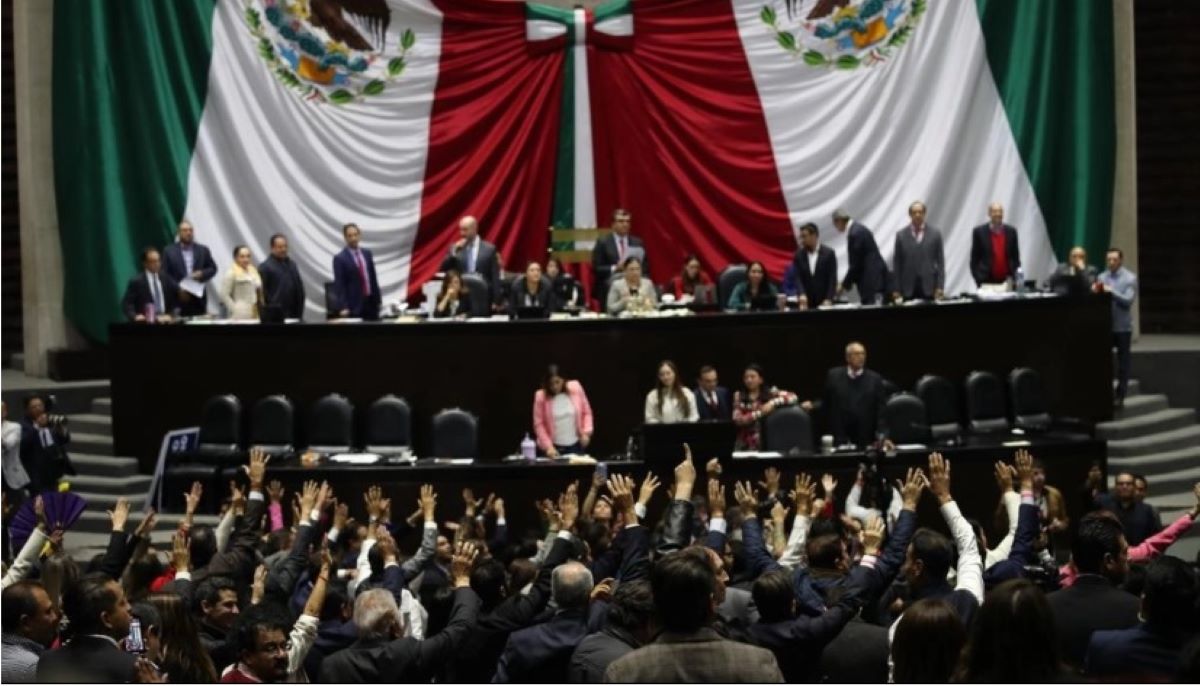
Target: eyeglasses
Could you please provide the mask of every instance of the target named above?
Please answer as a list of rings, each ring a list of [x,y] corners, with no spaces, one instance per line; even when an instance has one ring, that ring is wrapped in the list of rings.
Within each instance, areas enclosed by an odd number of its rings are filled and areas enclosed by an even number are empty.
[[[279,643],[270,643],[259,646],[258,651],[265,654],[273,654],[279,652],[288,653],[292,648],[292,642],[290,640]]]

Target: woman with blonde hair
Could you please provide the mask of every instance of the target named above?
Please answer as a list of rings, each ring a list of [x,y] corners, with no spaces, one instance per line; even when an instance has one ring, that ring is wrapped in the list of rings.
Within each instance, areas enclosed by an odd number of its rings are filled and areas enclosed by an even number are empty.
[[[170,683],[217,683],[218,676],[212,660],[201,642],[196,623],[180,595],[170,593],[155,593],[146,599],[160,614],[162,623],[160,640],[162,658],[160,666]]]
[[[226,309],[227,317],[236,320],[257,320],[259,316],[258,307],[262,299],[262,279],[252,261],[249,247],[240,244],[232,251],[235,262],[225,274],[221,284],[219,296]]]

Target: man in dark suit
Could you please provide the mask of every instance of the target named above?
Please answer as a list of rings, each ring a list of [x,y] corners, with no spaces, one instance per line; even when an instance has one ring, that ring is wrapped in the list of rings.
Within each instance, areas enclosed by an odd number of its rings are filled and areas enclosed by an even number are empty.
[[[830,431],[838,445],[853,443],[861,448],[872,445],[878,440],[884,440],[885,446],[891,444],[886,435],[883,407],[887,400],[896,390],[895,386],[873,370],[865,369],[866,353],[865,346],[858,342],[851,342],[846,346],[845,353],[846,365],[832,368],[827,373],[822,400],[816,401],[805,401],[800,405],[805,411],[824,410]]]
[[[63,611],[70,623],[72,639],[62,647],[43,653],[38,663],[37,682],[78,683],[125,683],[135,680],[135,656],[122,650],[119,643],[128,635],[131,619],[131,607],[120,584],[103,573],[95,573],[84,576],[64,590],[62,602]]]
[[[488,285],[489,297],[493,311],[499,308],[499,304],[502,293],[500,256],[495,245],[482,239],[479,235],[478,222],[474,216],[464,216],[459,223],[460,238],[452,245],[448,254],[441,264],[440,271],[456,270],[463,274],[473,273],[481,276]]]
[[[122,302],[122,310],[129,321],[143,322],[148,320],[148,306],[153,306],[154,321],[168,323],[179,309],[179,288],[174,279],[161,272],[161,260],[159,252],[154,247],[148,247],[142,250],[142,272],[129,280]]]
[[[1160,530],[1158,518],[1149,504],[1136,498],[1136,476],[1128,471],[1121,471],[1115,476],[1113,493],[1097,493],[1094,497],[1094,505],[1110,512],[1121,522],[1127,543],[1133,546],[1137,546]]]
[[[845,210],[840,209],[833,212],[833,223],[837,231],[847,234],[848,271],[837,291],[838,296],[853,286],[857,288],[862,304],[874,304],[877,295],[884,293],[888,286],[888,270],[870,229],[853,220]]]
[[[20,459],[30,480],[28,490],[35,495],[45,490],[55,490],[63,474],[76,474],[65,449],[72,439],[65,418],[53,417],[47,411],[44,398],[36,395],[27,398],[25,404],[25,416],[21,423],[21,436]]]
[[[897,302],[915,299],[942,299],[944,290],[945,267],[943,237],[939,230],[926,224],[926,208],[923,202],[913,202],[909,209],[910,225],[900,230],[895,238],[893,299]]]
[[[320,683],[410,683],[429,682],[438,668],[455,659],[459,650],[475,623],[481,600],[470,587],[470,569],[477,553],[471,543],[460,543],[451,562],[453,581],[453,604],[446,627],[435,635],[422,640],[403,636],[404,630],[395,598],[391,592],[382,588],[368,590],[356,598],[354,608],[354,623],[359,629],[359,640],[348,648],[326,657],[321,668]]]
[[[607,294],[607,285],[613,273],[622,271],[626,260],[630,257],[637,257],[641,260],[643,272],[650,275],[643,239],[631,235],[631,215],[627,210],[619,208],[614,210],[611,225],[612,233],[597,241],[593,249],[593,270],[595,281],[593,294]]]
[[[818,227],[812,222],[803,225],[800,229],[801,248],[796,252],[793,260],[796,284],[796,293],[800,309],[831,303],[836,294],[837,282],[837,258],[833,250],[820,244]]]
[[[608,666],[621,657],[650,642],[654,634],[654,607],[649,579],[639,578],[631,580],[622,580],[618,586],[607,609],[605,626],[602,630],[586,637],[579,645],[572,657],[568,679],[569,683],[602,683]]]
[[[651,578],[654,601],[663,630],[653,643],[639,648],[615,661],[606,670],[605,681],[612,683],[648,682],[701,683],[707,682],[782,683],[783,678],[775,657],[769,650],[722,638],[712,627],[716,607],[718,583],[713,565],[698,555],[675,553],[664,556],[653,568]]]
[[[589,600],[594,585],[592,575],[588,568],[577,562],[570,562],[556,568],[552,574],[552,593],[557,609],[549,620],[518,631],[511,634],[498,665],[494,683],[563,683],[567,681],[569,661],[576,648],[588,633],[587,620]]]
[[[1021,264],[1020,260],[1018,236],[1015,228],[1003,222],[1003,207],[994,201],[988,208],[990,222],[974,227],[972,235],[971,264],[972,276],[978,285],[1003,283],[1016,277],[1016,273]]]
[[[178,241],[165,247],[162,254],[163,271],[178,284],[187,278],[206,284],[217,274],[217,267],[207,247],[194,242],[194,230],[189,221],[183,219],[178,226]],[[184,291],[180,291],[181,304],[180,309],[183,316],[205,315],[207,302],[207,287],[204,293],[199,299]]]
[[[287,239],[281,234],[273,234],[270,239],[270,255],[258,267],[263,284],[264,305],[281,308],[284,318],[298,319],[302,320],[305,303],[305,289],[296,264],[289,258]]]
[[[716,420],[727,421],[731,419],[732,413],[731,395],[727,388],[719,385],[717,370],[712,365],[706,365],[700,368],[698,383],[695,392],[698,414],[701,421],[708,420]]]
[[[1138,623],[1139,602],[1137,597],[1119,588],[1128,571],[1128,546],[1119,521],[1109,512],[1092,512],[1082,518],[1072,545],[1071,560],[1079,575],[1070,587],[1049,594],[1047,599],[1054,614],[1062,659],[1076,668],[1082,667],[1089,642],[1094,631],[1124,629],[1132,627]]]
[[[381,298],[381,294],[371,251],[359,246],[361,233],[357,225],[350,223],[343,226],[343,231],[346,247],[333,258],[333,267],[335,290],[338,301],[338,313],[340,317],[354,317],[369,320],[378,320]]]

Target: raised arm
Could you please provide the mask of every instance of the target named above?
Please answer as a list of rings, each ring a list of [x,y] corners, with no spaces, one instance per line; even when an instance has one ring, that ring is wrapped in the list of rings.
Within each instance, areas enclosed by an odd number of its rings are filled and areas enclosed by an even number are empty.
[[[982,604],[984,589],[982,562],[973,528],[961,513],[951,494],[950,487],[950,462],[935,452],[929,456],[929,488],[938,500],[941,512],[954,539],[958,554],[956,590],[966,590]]]
[[[301,520],[297,524],[291,549],[285,559],[270,570],[265,587],[265,595],[287,604],[308,563],[309,550],[319,534],[319,522],[324,504],[329,494],[328,482],[318,483],[310,480],[304,483],[301,490],[300,501]]]
[[[22,580],[30,574],[45,544],[49,539],[46,533],[49,526],[46,519],[42,496],[38,495],[34,501],[34,509],[37,523],[17,556],[4,575],[0,586],[5,589],[10,585]]]
[[[779,559],[779,565],[786,569],[791,569],[804,564],[805,546],[810,522],[809,513],[811,504],[815,497],[815,485],[807,474],[803,473],[796,476],[794,488],[791,494],[794,508],[796,513],[793,522],[793,527],[783,554]]]
[[[1190,511],[1185,513],[1165,528],[1145,540],[1140,545],[1129,548],[1129,558],[1131,562],[1142,562],[1151,560],[1165,552],[1175,541],[1187,532],[1200,514],[1200,481],[1193,488],[1193,493],[1197,501]]]
[[[684,458],[674,469],[675,487],[672,501],[668,508],[661,540],[657,550],[660,555],[676,551],[690,544],[691,540],[690,530],[694,508],[691,500],[696,478],[696,471],[689,446],[684,444]]]
[[[405,583],[409,582],[419,574],[434,556],[436,549],[437,530],[436,519],[436,513],[437,495],[432,486],[428,484],[423,484],[420,489],[420,496],[418,502],[424,520],[421,546],[415,554],[401,565],[401,572]]]

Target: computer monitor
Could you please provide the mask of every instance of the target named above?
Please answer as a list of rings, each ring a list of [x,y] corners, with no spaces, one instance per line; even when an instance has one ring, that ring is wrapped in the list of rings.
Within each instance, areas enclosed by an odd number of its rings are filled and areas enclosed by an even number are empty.
[[[683,443],[690,447],[697,470],[702,471],[706,462],[715,456],[723,466],[730,466],[737,432],[736,426],[730,421],[714,421],[710,422],[655,424],[644,424],[641,428],[640,456],[650,470],[658,474],[669,474],[683,458]]]

